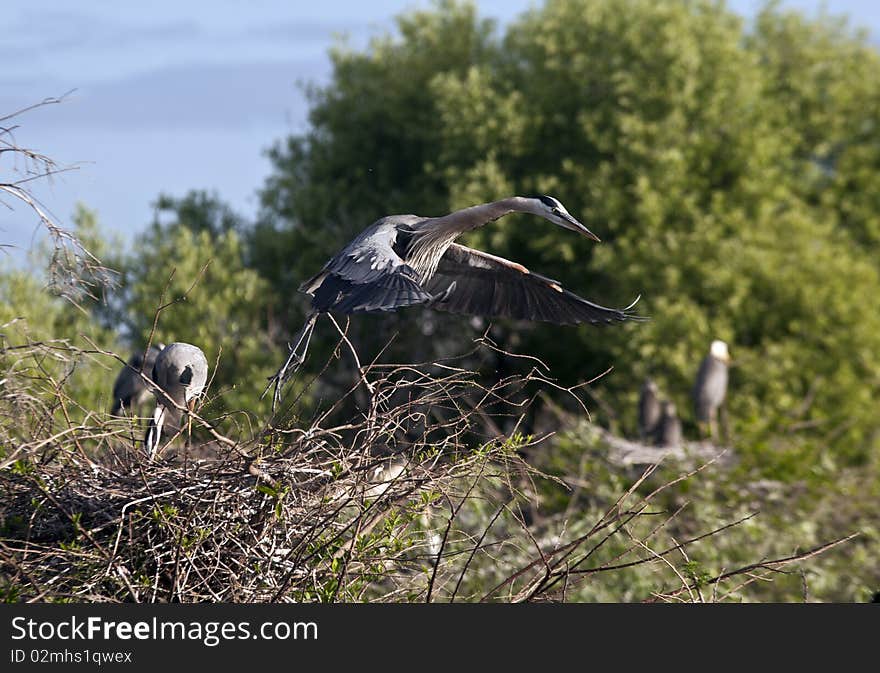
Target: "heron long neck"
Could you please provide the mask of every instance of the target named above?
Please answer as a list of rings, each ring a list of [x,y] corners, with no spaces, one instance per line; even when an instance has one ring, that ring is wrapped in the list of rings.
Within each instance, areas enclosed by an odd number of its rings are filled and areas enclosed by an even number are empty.
[[[439,262],[449,245],[462,234],[480,227],[512,212],[530,212],[528,200],[521,197],[512,197],[501,200],[473,206],[439,217],[426,219],[414,226],[414,238],[407,252],[406,261],[419,275],[422,283],[433,277]]]

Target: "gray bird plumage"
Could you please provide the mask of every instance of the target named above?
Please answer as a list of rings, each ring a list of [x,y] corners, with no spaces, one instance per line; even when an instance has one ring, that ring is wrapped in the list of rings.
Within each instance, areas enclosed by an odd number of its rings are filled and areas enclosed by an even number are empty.
[[[672,448],[680,446],[682,441],[682,427],[675,404],[667,400],[661,404],[661,415],[655,433],[655,441],[658,446]]]
[[[188,343],[176,342],[167,346],[157,357],[153,369],[152,378],[160,390],[155,391],[157,405],[145,436],[145,446],[150,457],[154,456],[161,441],[164,426],[169,425],[178,431],[184,408],[192,410],[196,398],[201,395],[207,382],[208,370],[207,360],[201,349]]]
[[[643,442],[654,436],[661,416],[661,406],[656,383],[650,379],[646,379],[641,389],[639,401],[639,416],[638,420],[639,432],[640,437]]]
[[[730,359],[727,344],[720,340],[714,340],[710,347],[710,352],[702,361],[697,374],[693,394],[695,414],[698,422],[701,426],[708,423],[710,436],[714,439],[717,435],[717,417],[719,409],[725,401],[727,391],[729,375],[728,371]]]
[[[425,217],[414,215],[395,215],[384,217],[365,229],[325,264],[319,273],[303,283],[300,290],[312,296],[312,311],[291,349],[287,361],[269,381],[275,384],[274,403],[278,403],[280,387],[304,360],[317,316],[334,310],[346,314],[373,311],[389,311],[420,304],[448,312],[486,317],[544,321],[560,325],[587,323],[596,325],[642,319],[630,312],[636,301],[622,309],[609,308],[590,302],[565,289],[555,280],[531,272],[520,264],[454,243],[460,235],[514,212],[534,214],[597,241],[597,237],[573,217],[557,199],[543,195],[532,197],[517,196],[469,207],[440,217]]]
[[[134,407],[146,402],[150,395],[150,390],[148,385],[141,376],[141,371],[149,378],[152,374],[152,370],[157,357],[163,348],[164,344],[152,345],[146,353],[138,352],[132,355],[123,369],[119,373],[112,388],[113,404],[110,411],[111,415],[118,415],[124,410],[130,411]]]

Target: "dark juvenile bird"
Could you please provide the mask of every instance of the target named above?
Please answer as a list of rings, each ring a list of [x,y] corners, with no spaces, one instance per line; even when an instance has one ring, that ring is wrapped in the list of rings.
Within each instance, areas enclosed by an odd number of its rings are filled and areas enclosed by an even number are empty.
[[[710,437],[714,440],[718,435],[717,421],[719,409],[725,400],[728,384],[728,371],[730,360],[727,343],[720,340],[714,340],[711,344],[709,353],[702,361],[698,371],[693,392],[694,405],[696,418],[703,434],[707,423]]]
[[[682,441],[682,427],[681,422],[677,414],[676,404],[666,399],[661,405],[662,409],[661,414],[655,433],[655,442],[658,446],[674,448],[680,446]]]
[[[163,348],[164,344],[152,345],[146,353],[140,352],[133,354],[116,378],[113,388],[113,404],[109,413],[119,415],[123,409],[130,412],[133,407],[143,404],[147,401],[150,395],[149,386],[140,375],[140,371],[150,378],[156,358]]]
[[[649,378],[645,380],[640,392],[638,422],[640,439],[644,442],[648,439],[654,436],[661,414],[661,408],[657,384]]]
[[[207,359],[201,349],[188,343],[176,342],[167,346],[157,357],[153,368],[152,379],[160,389],[155,391],[157,405],[150,422],[145,438],[145,447],[151,458],[155,455],[161,441],[163,428],[166,424],[178,431],[184,408],[192,412],[196,400],[203,392],[207,381],[208,369]]]
[[[312,310],[285,363],[271,379],[275,384],[275,404],[279,398],[279,387],[304,360],[316,319],[320,314],[335,311],[346,314],[374,311],[388,311],[419,304],[459,314],[541,321],[562,325],[586,323],[599,324],[640,319],[629,311],[635,302],[622,309],[607,308],[584,299],[565,289],[557,281],[530,271],[520,264],[454,243],[459,236],[514,212],[534,214],[598,242],[598,237],[577,220],[553,197],[542,195],[533,197],[516,196],[493,202],[469,207],[440,217],[424,217],[410,214],[386,216],[369,226],[326,263],[317,274],[302,284],[300,290],[312,296]]]

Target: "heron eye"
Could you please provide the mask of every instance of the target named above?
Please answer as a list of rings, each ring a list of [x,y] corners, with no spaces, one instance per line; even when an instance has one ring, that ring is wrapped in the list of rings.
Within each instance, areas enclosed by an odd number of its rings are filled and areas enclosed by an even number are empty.
[[[555,215],[561,215],[559,209],[554,207],[554,208],[551,209],[551,213]]]

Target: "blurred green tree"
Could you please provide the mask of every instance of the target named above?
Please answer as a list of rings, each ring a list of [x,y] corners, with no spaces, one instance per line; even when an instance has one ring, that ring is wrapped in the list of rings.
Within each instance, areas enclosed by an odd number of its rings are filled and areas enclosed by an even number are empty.
[[[105,302],[106,278],[86,278],[85,283],[92,295],[82,295],[76,303],[51,291],[50,276],[53,272],[53,256],[56,251],[51,241],[43,240],[35,247],[24,265],[5,259],[0,264],[0,347],[7,350],[3,353],[4,365],[19,374],[27,373],[23,380],[32,379],[39,388],[30,391],[57,407],[56,390],[45,385],[49,380],[59,387],[62,383],[71,403],[65,410],[58,409],[58,413],[69,413],[72,420],[78,420],[94,411],[109,408],[112,385],[116,373],[114,364],[86,352],[94,350],[94,346],[111,351],[118,349],[119,337],[109,317],[109,307]],[[107,265],[111,258],[108,241],[98,225],[96,213],[79,203],[73,218],[74,224],[73,233],[80,244]],[[48,344],[48,351],[33,350],[28,347],[35,344]],[[22,419],[3,419],[22,423],[22,432],[26,432]]]

